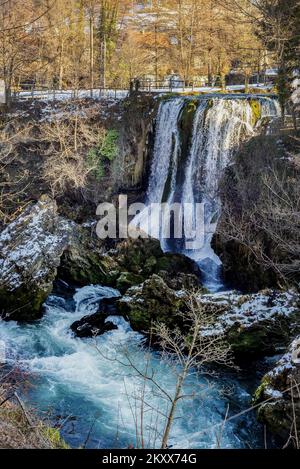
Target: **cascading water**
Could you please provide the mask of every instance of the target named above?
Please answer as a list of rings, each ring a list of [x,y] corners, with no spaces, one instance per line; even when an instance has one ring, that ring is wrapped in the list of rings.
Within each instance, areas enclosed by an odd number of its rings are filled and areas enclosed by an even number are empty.
[[[161,103],[157,119],[157,127],[153,158],[146,202],[147,208],[135,218],[134,224],[152,236],[159,238],[164,251],[173,250],[181,252],[198,262],[203,274],[204,285],[211,291],[218,291],[223,287],[220,276],[221,261],[211,247],[212,238],[216,229],[220,207],[218,193],[219,183],[225,168],[229,165],[233,155],[243,140],[254,135],[261,119],[279,116],[280,112],[278,100],[267,97],[246,98],[240,96],[236,98],[216,97],[203,97],[197,101],[185,98],[172,99]],[[190,211],[189,215],[192,220],[192,226],[196,226],[195,204],[204,204],[204,234],[202,246],[195,249],[186,249],[184,240],[178,241],[164,237],[164,220],[158,212],[160,203],[178,203],[186,207],[183,215],[187,216],[186,210]],[[187,149],[182,147],[180,128],[182,115],[189,106],[195,108],[190,143]],[[256,105],[257,116],[254,110]]]

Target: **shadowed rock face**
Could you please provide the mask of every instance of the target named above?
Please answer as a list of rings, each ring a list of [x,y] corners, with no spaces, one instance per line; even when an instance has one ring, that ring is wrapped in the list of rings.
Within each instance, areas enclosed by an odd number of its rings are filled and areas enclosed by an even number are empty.
[[[256,136],[241,147],[232,164],[226,171],[220,186],[220,192],[222,203],[221,215],[213,242],[213,246],[223,263],[223,272],[226,283],[245,292],[258,291],[264,288],[281,288],[285,286],[297,287],[300,279],[299,272],[299,226],[298,222],[299,184],[300,174],[296,156],[299,152],[299,146],[294,137],[276,133],[272,135],[266,135]]]
[[[266,374],[262,380],[260,387],[256,391],[254,398],[255,403],[262,403],[258,411],[258,416],[259,420],[266,424],[269,430],[273,433],[283,438],[288,445],[293,446],[295,439],[300,437],[300,336],[292,342],[287,352],[279,361],[273,370]]]
[[[103,242],[92,236],[88,230],[77,227],[73,232],[72,239],[62,257],[59,274],[62,278],[80,285],[93,284],[100,284],[115,287],[124,294],[128,288],[141,284],[153,274],[162,272],[172,281],[179,275],[193,280],[195,284],[199,283],[199,270],[197,265],[185,256],[178,254],[164,254],[157,239],[141,239],[133,240],[129,239],[115,244],[113,249],[107,248]]]

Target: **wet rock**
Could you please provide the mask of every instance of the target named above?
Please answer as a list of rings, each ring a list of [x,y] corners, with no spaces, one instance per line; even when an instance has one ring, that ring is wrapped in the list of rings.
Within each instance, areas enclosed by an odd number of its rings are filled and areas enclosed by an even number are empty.
[[[87,227],[75,225],[67,246],[63,254],[59,270],[59,276],[68,282],[83,286],[90,284],[101,284],[109,286],[115,286],[117,279],[120,274],[119,267],[114,258],[106,253],[108,249],[106,243],[98,238],[95,233],[93,227]]]
[[[117,289],[121,291],[126,291],[126,290],[134,285],[138,285],[144,281],[144,277],[141,275],[136,274],[131,272],[122,272],[118,278],[116,284]]]
[[[246,246],[242,243],[236,240],[227,238],[224,234],[220,232],[214,235],[213,244],[214,249],[221,259],[222,265],[223,275],[227,283],[244,292],[256,292],[264,288],[272,287],[276,288],[278,283],[277,275],[272,269],[258,264],[258,263],[251,249]],[[262,236],[261,234],[256,237],[257,242],[263,243]],[[221,231],[221,223],[220,221],[218,229]]]
[[[258,412],[258,418],[262,423],[266,424],[268,429],[273,433],[283,438],[286,444],[293,446],[295,442],[295,436],[299,441],[300,435],[300,336],[293,341],[289,348],[287,353],[279,360],[274,369],[265,375],[260,385],[255,394],[254,399],[255,404],[261,403]]]
[[[76,321],[71,325],[71,329],[78,337],[83,338],[89,338],[98,336],[110,331],[118,329],[116,325],[110,321],[107,321],[106,315],[100,313],[96,313],[91,315],[83,317],[80,321]]]
[[[0,314],[4,319],[25,320],[33,320],[41,317],[42,305],[52,290],[54,280],[58,277],[72,284],[82,285],[99,284],[116,287],[122,292],[133,286],[141,284],[150,276],[163,270],[165,279],[171,284],[197,283],[197,265],[189,259],[181,255],[164,254],[160,247],[159,241],[152,239],[128,240],[121,242],[99,240],[92,227],[82,226],[64,219],[58,215],[56,202],[44,195],[35,205],[28,208],[0,234],[0,297],[1,305]]]
[[[73,225],[58,216],[56,203],[47,196],[42,196],[36,205],[29,207],[0,234],[0,314],[4,320],[32,320],[40,317],[43,303],[51,292],[62,254],[67,244]]]
[[[199,303],[212,320],[211,324],[202,329],[202,334],[208,336],[224,336],[230,345],[237,359],[252,358],[269,354],[280,353],[299,329],[299,295],[292,292],[286,292],[264,291],[257,294],[241,295],[234,292],[226,292],[218,294],[207,294],[199,289]],[[170,287],[170,282],[159,275],[154,274],[140,285],[129,289],[123,297],[116,302],[119,314],[128,318],[133,328],[138,331],[148,332],[153,322],[163,322],[170,327],[183,327],[183,316],[187,310],[187,300],[190,288],[183,288],[182,282],[178,279],[179,284],[174,283],[173,287],[181,286],[180,290]]]
[[[103,298],[100,303],[99,310],[95,313],[84,317],[78,321],[74,322],[71,326],[71,330],[80,338],[86,338],[95,337],[103,334],[110,331],[118,329],[118,328],[113,322],[108,320],[108,317],[117,315],[117,310],[116,303],[119,298],[118,296],[114,296],[116,297]]]

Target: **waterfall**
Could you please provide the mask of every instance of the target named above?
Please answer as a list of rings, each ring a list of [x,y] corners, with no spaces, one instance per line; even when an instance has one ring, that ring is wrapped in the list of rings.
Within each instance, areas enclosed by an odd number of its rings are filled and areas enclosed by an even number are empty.
[[[147,193],[147,203],[155,203],[163,201],[163,196],[165,184],[164,183],[167,179],[170,166],[172,161],[173,172],[175,176],[179,147],[179,138],[178,119],[184,105],[184,101],[181,98],[161,103],[159,109],[158,113],[156,133],[152,164],[148,190]]]
[[[217,225],[220,209],[220,202],[218,194],[220,180],[225,168],[230,164],[232,157],[242,141],[254,135],[259,127],[259,121],[265,118],[278,116],[280,112],[279,104],[276,99],[268,97],[257,97],[253,98],[241,97],[201,97],[197,100],[184,97],[167,100],[160,104],[157,120],[154,151],[146,200],[147,209],[137,216],[134,223],[150,235],[159,238],[165,251],[179,251],[195,260],[201,268],[205,285],[214,292],[222,288],[219,272],[222,263],[211,247],[211,241]],[[183,217],[191,217],[195,227],[195,204],[204,204],[204,241],[201,248],[187,249],[183,240],[165,238],[163,222],[158,203],[179,203],[184,207],[188,207],[189,214],[185,211]],[[182,140],[187,138],[182,129],[182,118],[188,107],[195,108],[191,128],[187,131],[191,134],[188,146],[184,146]]]

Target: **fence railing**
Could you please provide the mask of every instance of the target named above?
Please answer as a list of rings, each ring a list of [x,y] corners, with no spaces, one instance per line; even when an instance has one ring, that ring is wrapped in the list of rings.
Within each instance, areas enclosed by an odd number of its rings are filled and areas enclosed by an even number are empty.
[[[167,80],[136,80],[131,84],[136,90],[145,91],[161,91],[168,92],[179,91],[194,90],[198,88],[203,88],[211,86],[203,80],[199,81],[186,81],[180,80],[171,79]]]
[[[23,84],[20,88],[12,90],[11,97],[14,100],[26,100],[30,99],[51,100],[62,100],[82,98],[93,98],[98,99],[104,97],[118,99],[126,97],[129,93],[129,89],[125,89],[114,87],[106,87],[90,89],[91,88],[71,89],[62,89],[50,88],[46,86],[40,85]]]
[[[183,92],[191,92],[215,90],[221,88],[220,84],[216,82],[212,84],[206,83],[202,80],[192,81],[187,81],[171,79],[167,80],[157,80],[135,79],[125,88],[113,86],[109,86],[91,89],[89,88],[80,88],[61,89],[53,88],[43,85],[28,83],[23,83],[18,89],[12,89],[11,98],[18,101],[31,99],[50,100],[62,100],[82,98],[93,98],[97,99],[106,98],[122,99],[127,97],[129,93],[138,92],[166,93]],[[243,90],[244,84],[239,85],[233,85],[225,87],[229,90]],[[266,86],[262,83],[250,85],[251,87],[260,86]]]

